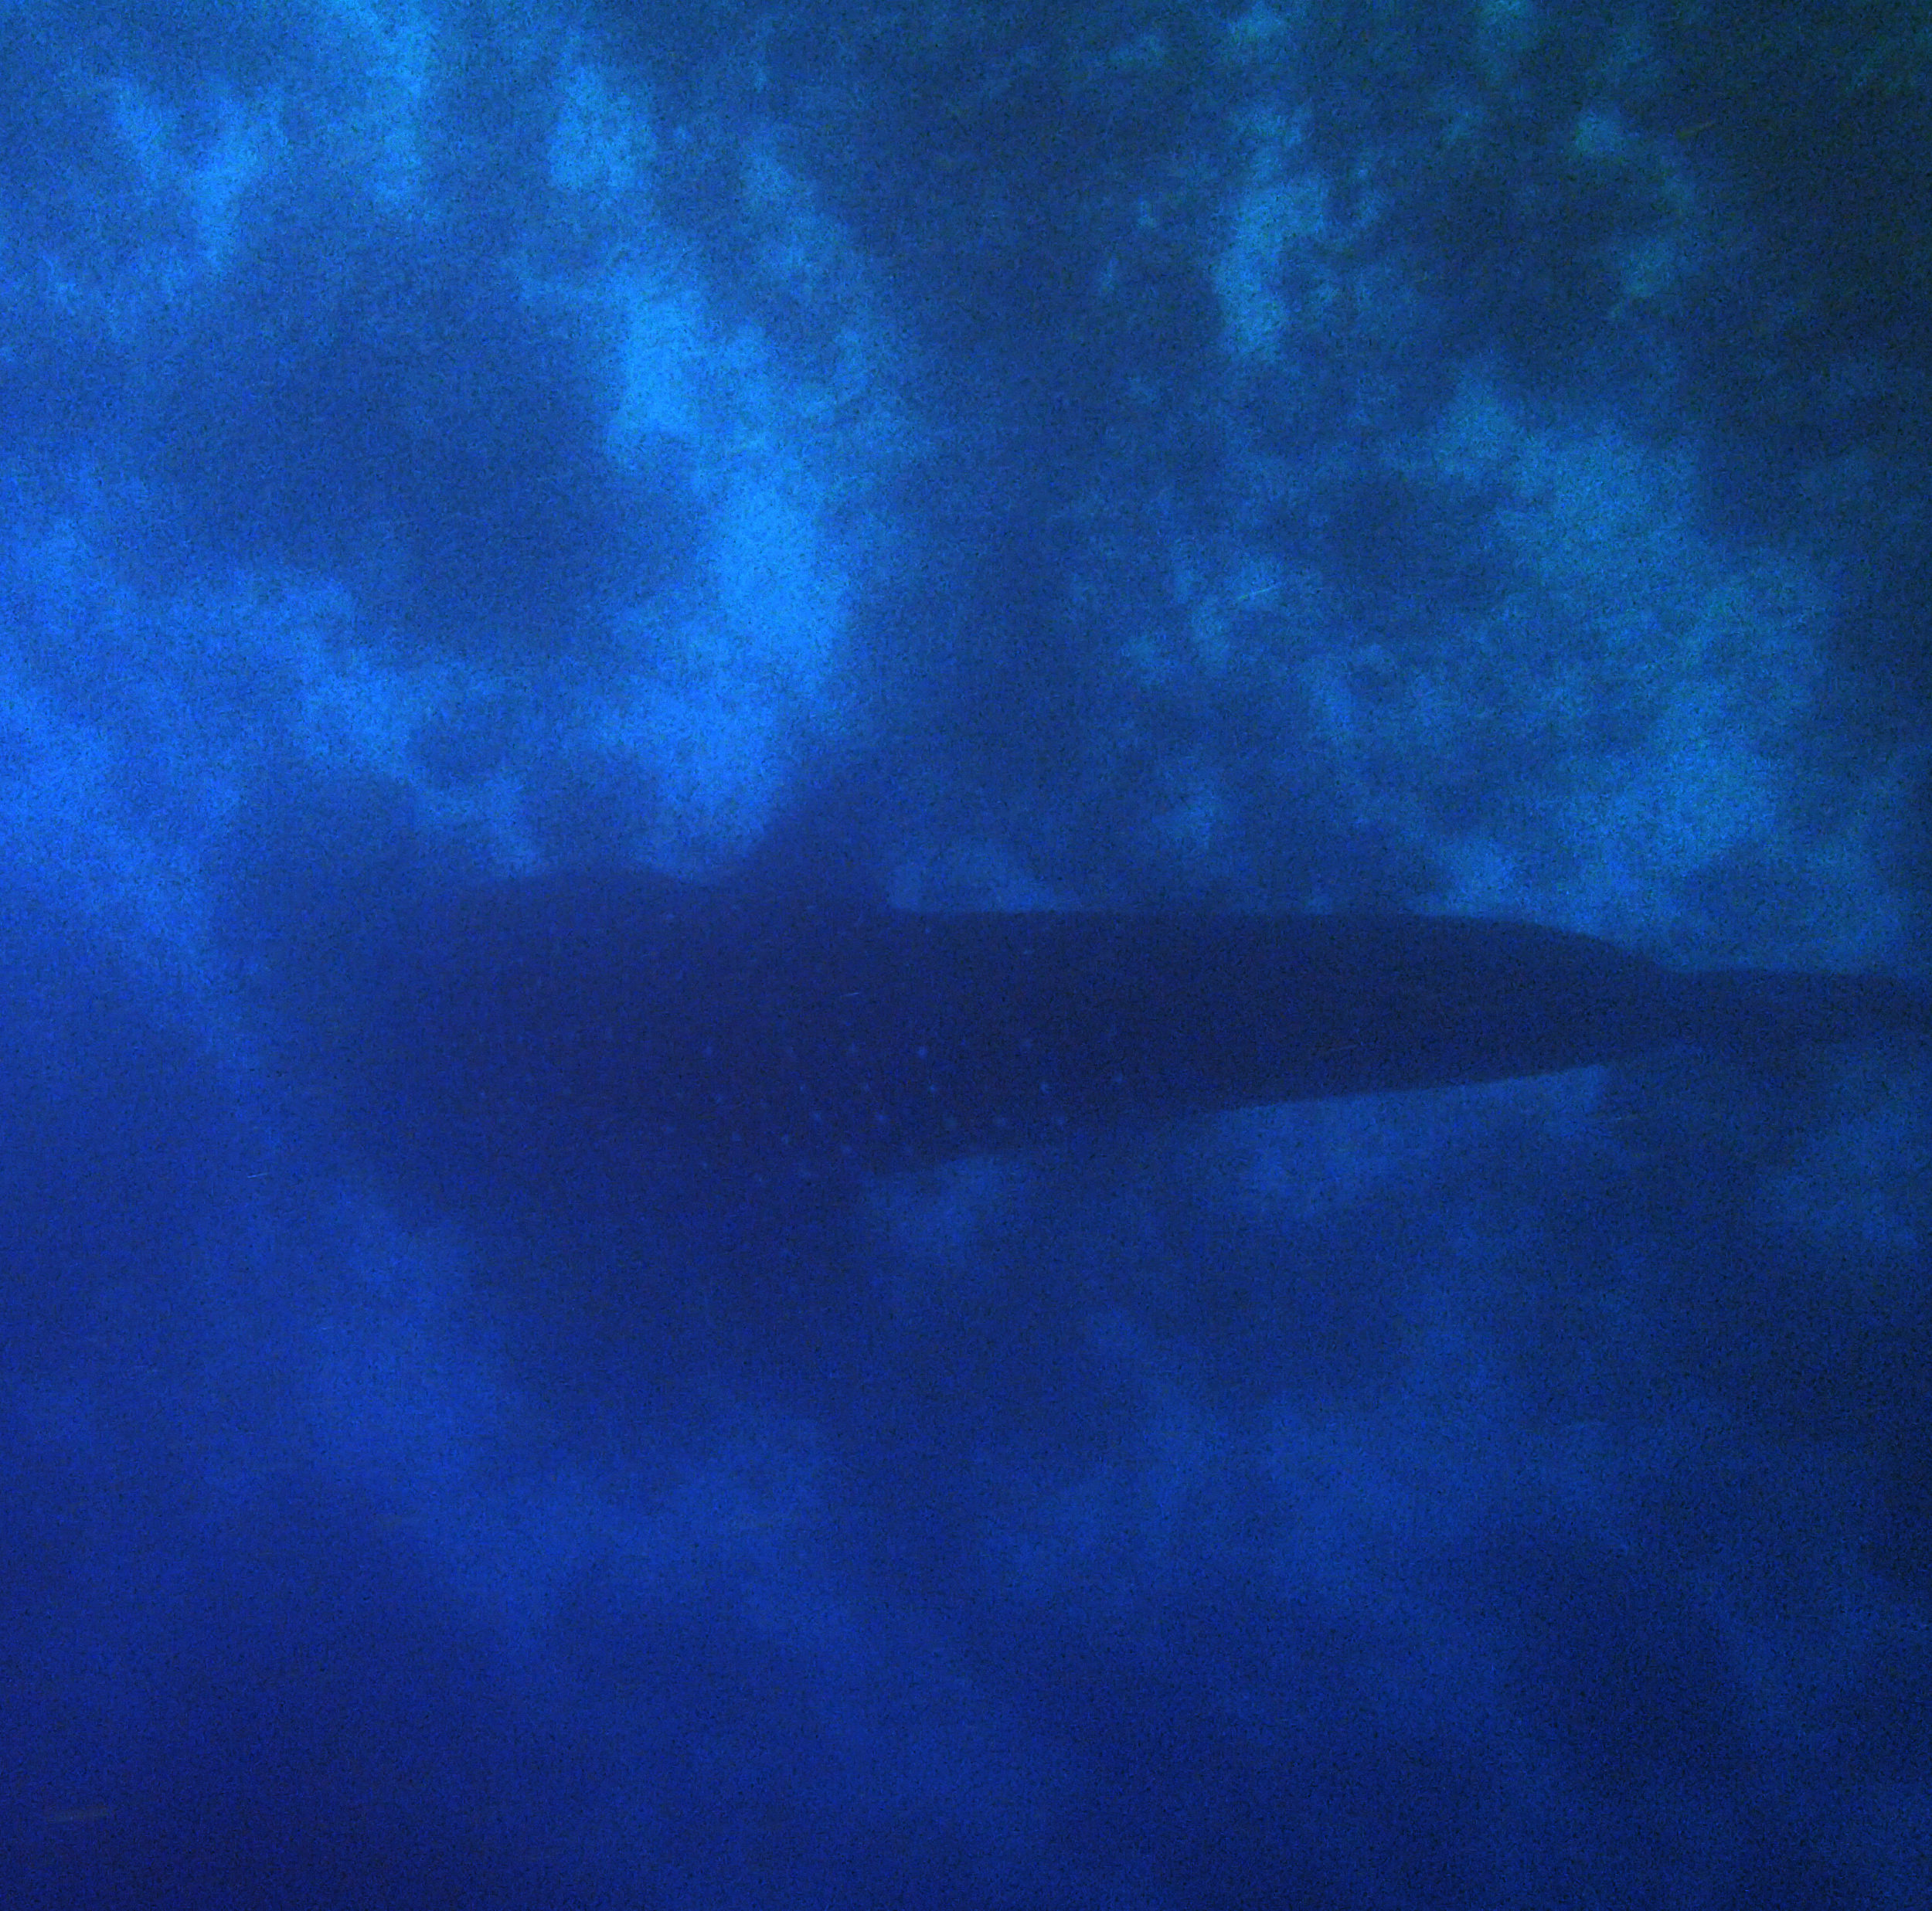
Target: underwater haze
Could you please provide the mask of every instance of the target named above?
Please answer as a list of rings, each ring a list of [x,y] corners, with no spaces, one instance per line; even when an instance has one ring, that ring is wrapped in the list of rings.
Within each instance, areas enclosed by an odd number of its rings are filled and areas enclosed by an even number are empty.
[[[126,4],[16,9],[0,30],[0,1898],[19,1911],[465,1907],[465,1911],[1385,1911],[1917,1907],[1932,1897],[1932,1083],[1924,1042],[1655,1057],[1542,1079],[1226,1113],[844,1181],[637,1174],[595,1190],[500,1108],[464,1153],[344,1035],[396,938],[477,883],[621,872],[911,908],[1437,911],[1585,930],[1676,966],[1932,973],[1932,24],[1902,0],[1787,5],[1128,0],[1106,5]]]

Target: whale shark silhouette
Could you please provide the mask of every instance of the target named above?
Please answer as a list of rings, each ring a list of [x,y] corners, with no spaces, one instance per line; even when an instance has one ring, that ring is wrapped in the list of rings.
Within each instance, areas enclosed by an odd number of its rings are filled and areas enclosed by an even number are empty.
[[[1932,991],[1908,982],[1844,974],[1676,971],[1597,937],[1524,923],[1430,916],[1081,912],[927,913],[605,872],[495,882],[369,922],[359,947],[337,952],[354,982],[359,1066],[381,1086],[367,1117],[474,1171],[529,1176],[589,1170],[618,1182],[660,1165],[722,1175],[814,1179],[915,1168],[1091,1130],[1293,1100],[1485,1082],[1626,1060],[1675,1042],[1750,1055],[1801,1043],[1932,1030]]]

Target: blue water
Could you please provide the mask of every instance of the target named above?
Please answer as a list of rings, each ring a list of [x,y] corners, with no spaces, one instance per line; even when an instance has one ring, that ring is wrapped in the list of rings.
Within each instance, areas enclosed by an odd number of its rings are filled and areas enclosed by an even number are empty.
[[[386,884],[607,864],[825,884],[920,906],[1422,906],[1587,928],[1676,961],[1926,975],[1932,852],[1932,386],[1927,383],[1932,49],[1904,11],[1289,6],[36,9],[0,32],[0,1899],[42,1907],[1049,1908],[1917,1906],[1932,1888],[1932,1085],[1922,1047],[1655,1062],[1522,1084],[1270,1110],[816,1193],[580,1205],[528,1165],[399,1173],[410,1137],[358,1130],[305,1028],[344,913]]]

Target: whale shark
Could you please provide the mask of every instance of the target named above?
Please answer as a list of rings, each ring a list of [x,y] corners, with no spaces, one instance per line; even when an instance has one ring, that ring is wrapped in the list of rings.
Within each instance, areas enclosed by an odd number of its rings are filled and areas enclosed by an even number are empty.
[[[1275,1103],[1471,1084],[1628,1060],[1677,1043],[1749,1056],[1798,1044],[1932,1032],[1932,990],[1908,981],[1843,973],[1679,970],[1597,937],[1524,923],[1420,914],[1242,914],[1175,910],[929,913],[610,871],[489,882],[369,917],[328,959],[350,978],[356,1066],[377,1087],[362,1116],[473,1176],[594,1175],[617,1186],[661,1168],[740,1179],[818,1181],[914,1169],[1090,1132]]]

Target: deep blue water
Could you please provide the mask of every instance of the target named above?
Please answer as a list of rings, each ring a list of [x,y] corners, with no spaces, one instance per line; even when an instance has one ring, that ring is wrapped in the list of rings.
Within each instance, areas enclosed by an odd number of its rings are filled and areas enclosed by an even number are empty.
[[[26,1911],[86,1907],[1223,1908],[1916,1906],[1932,1888],[1932,1083],[1922,1046],[1655,1061],[1536,1082],[1264,1110],[832,1189],[703,1192],[641,1172],[636,1201],[594,1201],[539,1160],[437,1163],[403,1113],[359,1120],[310,1024],[341,993],[338,937],[396,886],[616,864],[954,906],[1400,906],[1511,916],[1600,932],[1681,963],[1848,968],[1924,978],[1932,875],[1931,46],[1907,9],[1426,8],[1151,3],[1100,8],[43,8],[0,29],[0,1897]]]

